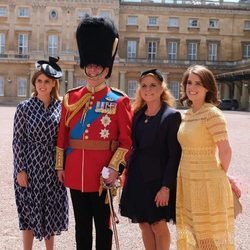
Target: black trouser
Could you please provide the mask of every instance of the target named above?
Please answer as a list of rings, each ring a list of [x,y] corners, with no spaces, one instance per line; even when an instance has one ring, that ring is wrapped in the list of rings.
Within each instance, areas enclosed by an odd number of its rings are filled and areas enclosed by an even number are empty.
[[[88,193],[83,193],[80,191],[71,189],[70,192],[73,206],[75,221],[75,235],[77,247],[77,250],[92,250],[92,229],[93,217],[96,231],[96,250],[111,250],[112,246],[112,231],[110,228],[110,212],[109,205],[105,204],[106,192],[105,190],[100,197],[98,192]]]

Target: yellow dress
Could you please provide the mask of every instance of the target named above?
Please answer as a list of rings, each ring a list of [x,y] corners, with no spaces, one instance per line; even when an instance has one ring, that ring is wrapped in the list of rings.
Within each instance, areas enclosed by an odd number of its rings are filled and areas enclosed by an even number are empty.
[[[190,109],[183,114],[183,119],[178,132],[178,139],[182,148],[182,155],[179,167],[177,181],[176,221],[177,235],[177,250],[193,250],[197,249],[208,250],[229,250],[234,249],[234,221],[233,198],[230,184],[226,175],[225,171],[221,168],[216,149],[216,142],[228,139],[225,119],[221,111],[212,104],[206,103],[195,113]]]

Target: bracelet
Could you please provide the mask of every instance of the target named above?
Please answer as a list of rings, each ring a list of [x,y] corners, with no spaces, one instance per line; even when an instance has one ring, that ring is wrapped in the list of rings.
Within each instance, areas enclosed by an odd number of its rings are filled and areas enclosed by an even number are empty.
[[[163,190],[169,191],[171,189],[167,188],[169,187],[163,186],[160,188]]]

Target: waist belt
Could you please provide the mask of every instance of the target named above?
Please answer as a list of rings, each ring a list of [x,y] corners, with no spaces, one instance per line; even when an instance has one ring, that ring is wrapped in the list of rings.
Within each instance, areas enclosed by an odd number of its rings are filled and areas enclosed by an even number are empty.
[[[73,148],[74,149],[78,149],[95,150],[109,150],[114,151],[118,148],[119,144],[119,142],[117,141],[109,141],[91,140],[84,140],[70,139],[69,142],[69,147]]]

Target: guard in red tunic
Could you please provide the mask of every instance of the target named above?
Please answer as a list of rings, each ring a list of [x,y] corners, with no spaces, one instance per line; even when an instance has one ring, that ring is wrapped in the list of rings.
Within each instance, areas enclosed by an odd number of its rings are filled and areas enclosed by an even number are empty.
[[[104,167],[109,167],[109,177],[103,181],[108,185],[113,185],[125,166],[131,145],[131,124],[132,116],[130,102],[129,98],[120,91],[112,89],[106,85],[105,80],[109,78],[111,74],[114,60],[117,51],[119,35],[113,21],[107,18],[86,16],[79,25],[76,32],[76,36],[80,58],[80,66],[84,71],[87,81],[87,86],[74,89],[68,91],[63,100],[62,111],[57,144],[57,160],[56,167],[60,181],[64,182],[65,186],[70,188],[71,197],[74,211],[76,236],[76,244],[78,250],[92,250],[92,224],[94,219],[96,234],[96,249],[103,250],[111,250],[112,244],[112,231],[110,228],[110,212],[109,205],[105,202],[106,194],[106,190],[101,188],[100,183],[101,172]]]

